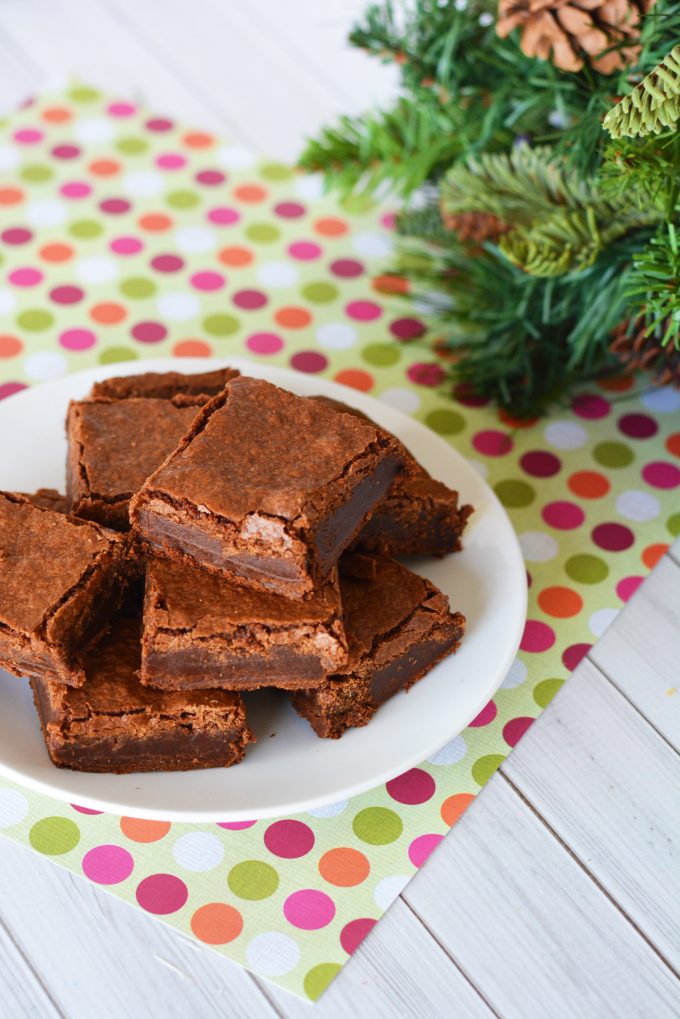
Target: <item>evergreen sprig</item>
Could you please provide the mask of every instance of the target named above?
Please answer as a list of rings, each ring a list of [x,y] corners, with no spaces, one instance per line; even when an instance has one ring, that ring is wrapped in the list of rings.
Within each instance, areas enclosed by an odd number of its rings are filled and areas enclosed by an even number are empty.
[[[627,277],[626,295],[643,304],[647,328],[647,335],[658,334],[662,345],[672,344],[680,350],[680,240],[677,227],[673,224],[665,224],[641,251],[633,256],[633,266]]]
[[[612,138],[629,137],[644,137],[651,134],[658,134],[667,129],[675,129],[680,116],[680,45],[676,45],[666,57],[627,95],[606,115],[603,125]]]

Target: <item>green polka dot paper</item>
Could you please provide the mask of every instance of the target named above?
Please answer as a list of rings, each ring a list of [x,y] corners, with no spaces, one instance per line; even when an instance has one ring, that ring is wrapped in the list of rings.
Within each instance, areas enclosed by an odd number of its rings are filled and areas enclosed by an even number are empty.
[[[54,801],[0,780],[0,829],[7,835],[300,995],[316,999],[473,799],[680,530],[680,393],[651,389],[635,394],[629,379],[596,386],[543,421],[518,422],[460,389],[448,394],[442,370],[424,342],[425,328],[411,305],[400,300],[408,284],[385,271],[392,243],[392,216],[367,200],[338,203],[322,196],[319,182],[234,145],[78,84],[67,90],[42,96],[2,123],[0,135],[0,397],[78,369],[150,356],[243,356],[325,376],[369,393],[415,416],[454,444],[490,482],[511,515],[520,539],[530,577],[529,615],[520,652],[502,687],[469,727],[422,765],[362,796],[291,818],[218,824],[175,824],[113,816]]]

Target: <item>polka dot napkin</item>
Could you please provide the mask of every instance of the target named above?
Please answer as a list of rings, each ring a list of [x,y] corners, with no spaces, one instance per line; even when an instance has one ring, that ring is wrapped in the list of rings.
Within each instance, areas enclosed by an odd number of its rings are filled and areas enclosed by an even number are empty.
[[[410,305],[398,301],[407,284],[383,272],[392,244],[392,216],[368,201],[335,202],[321,197],[320,182],[210,136],[78,84],[58,94],[44,95],[2,123],[0,135],[0,398],[73,370],[148,356],[247,356],[336,379],[417,416],[465,454],[494,487],[518,530],[531,581],[529,615],[520,651],[501,689],[468,728],[422,765],[365,795],[293,818],[220,824],[174,824],[117,817],[59,803],[0,780],[0,827],[4,833],[298,994],[316,999],[483,786],[680,530],[680,393],[652,389],[635,396],[627,379],[592,388],[544,421],[519,422],[459,389],[452,400],[443,387],[443,372],[420,341],[425,329]]]

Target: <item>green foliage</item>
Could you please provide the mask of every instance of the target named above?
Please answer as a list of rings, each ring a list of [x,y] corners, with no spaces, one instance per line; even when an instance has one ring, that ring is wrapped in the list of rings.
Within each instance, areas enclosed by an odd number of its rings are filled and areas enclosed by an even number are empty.
[[[658,334],[663,345],[671,343],[680,350],[680,240],[676,226],[667,223],[649,242],[641,251],[633,256],[633,268],[628,274],[626,293],[628,297],[643,301],[647,326],[647,335]]]
[[[606,115],[603,125],[612,138],[629,137],[642,137],[652,134],[658,134],[667,129],[674,129],[680,117],[680,45],[677,45],[647,76]]]

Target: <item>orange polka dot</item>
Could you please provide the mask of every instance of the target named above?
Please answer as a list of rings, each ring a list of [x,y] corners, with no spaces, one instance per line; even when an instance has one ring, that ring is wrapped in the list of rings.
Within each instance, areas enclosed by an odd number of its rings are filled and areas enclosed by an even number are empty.
[[[115,160],[107,159],[99,159],[89,163],[89,169],[91,173],[97,176],[107,177],[116,175],[121,169],[121,164]]]
[[[141,843],[150,843],[158,841],[164,837],[169,831],[171,827],[170,822],[141,819],[123,816],[120,820],[120,827],[122,832],[125,836],[133,841]]]
[[[14,356],[21,352],[23,348],[22,342],[16,337],[11,335],[0,335],[0,357],[6,358]]]
[[[374,386],[375,380],[371,374],[361,369],[345,369],[338,372],[334,377],[337,382],[360,391],[367,392]]]
[[[162,232],[170,229],[173,223],[172,218],[162,213],[149,213],[139,217],[138,224],[141,228],[151,232]]]
[[[281,326],[287,328],[303,328],[310,324],[312,320],[312,314],[303,308],[294,306],[287,306],[277,310],[274,316],[276,322]]]
[[[193,131],[185,134],[182,139],[183,143],[190,148],[203,149],[210,147],[214,144],[214,137],[208,133],[197,131]]]
[[[598,380],[598,386],[605,391],[620,392],[629,390],[634,384],[634,378],[630,375],[622,375],[609,378],[605,378]]]
[[[63,123],[72,119],[72,111],[64,107],[50,107],[44,110],[43,110],[41,115],[43,120],[49,123]]]
[[[48,262],[58,263],[66,261],[73,257],[74,253],[74,249],[70,245],[55,242],[44,245],[39,251],[39,254],[42,259]]]
[[[442,804],[440,812],[445,824],[451,827],[457,822],[473,800],[474,795],[466,793],[451,795]]]
[[[174,355],[181,357],[208,357],[212,355],[212,347],[206,342],[199,339],[188,339],[177,342],[174,346],[173,351]]]
[[[338,887],[353,887],[363,882],[368,876],[370,872],[370,863],[366,856],[361,852],[353,848],[339,847],[327,851],[320,859],[318,865],[319,873],[329,883]]]
[[[375,277],[372,281],[372,286],[378,293],[393,294],[404,294],[409,292],[410,286],[409,281],[395,274],[385,274]]]
[[[91,308],[89,313],[91,318],[95,321],[101,324],[116,324],[124,320],[127,315],[127,311],[124,306],[114,302],[103,302],[95,305]]]
[[[499,420],[511,428],[528,428],[534,425],[538,419],[536,418],[518,418],[511,415],[504,409],[500,409],[498,413]]]
[[[666,441],[666,449],[673,455],[680,457],[680,432],[669,435]]]
[[[197,938],[207,944],[218,945],[229,943],[239,936],[243,928],[243,919],[241,913],[236,909],[228,904],[215,902],[206,904],[198,908],[194,913],[191,919],[191,930]]]
[[[544,588],[538,595],[538,604],[542,611],[554,618],[569,618],[578,614],[583,607],[583,599],[577,592],[570,588],[559,586]]]
[[[348,224],[343,220],[333,217],[325,217],[318,220],[314,223],[314,229],[320,234],[324,236],[339,236],[348,232]]]
[[[22,201],[24,197],[24,193],[17,188],[10,187],[0,189],[0,204],[5,205],[12,205],[17,204]]]
[[[234,189],[234,196],[240,201],[248,203],[258,203],[264,200],[267,196],[267,192],[265,188],[257,185],[242,185]]]
[[[644,564],[648,569],[653,569],[659,561],[669,549],[669,544],[660,543],[658,544],[653,544],[644,549],[641,557]]]
[[[221,249],[218,253],[218,258],[221,263],[227,265],[234,267],[241,267],[251,263],[254,257],[251,251],[246,248],[237,246],[231,246]]]
[[[568,480],[568,486],[572,493],[583,498],[600,498],[606,495],[610,489],[610,483],[604,475],[594,471],[578,471],[571,475]]]

